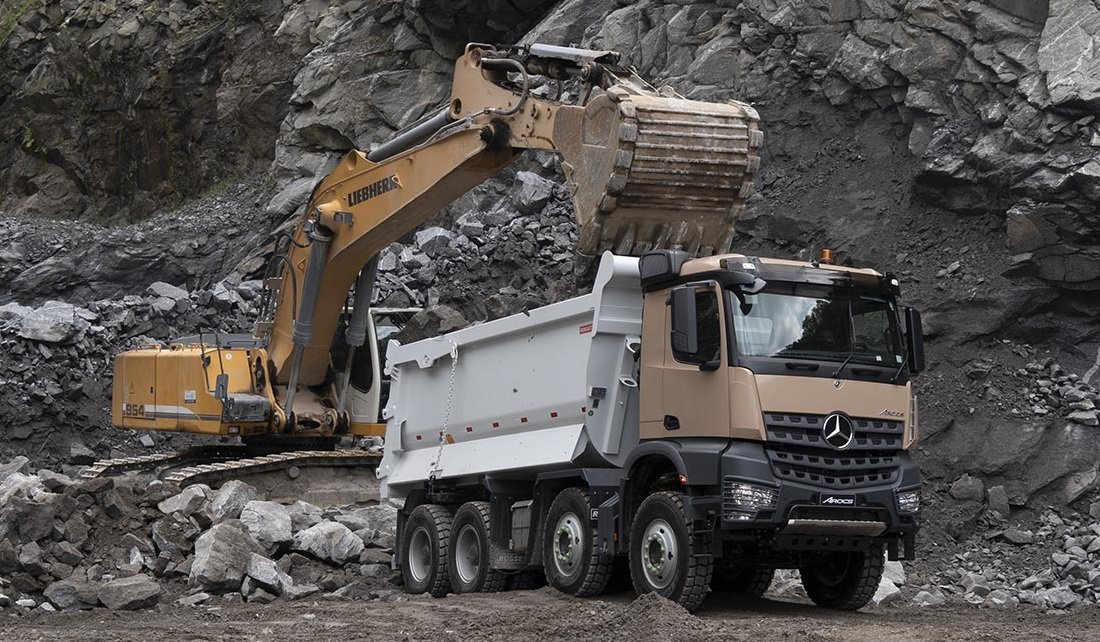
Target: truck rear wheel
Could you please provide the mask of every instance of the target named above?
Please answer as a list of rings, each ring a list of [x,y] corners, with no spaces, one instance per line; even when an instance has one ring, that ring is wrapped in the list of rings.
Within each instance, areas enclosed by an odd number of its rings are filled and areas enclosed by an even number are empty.
[[[715,567],[711,584],[712,590],[734,592],[757,597],[762,597],[770,586],[774,576],[775,569],[767,569],[738,568],[733,565],[719,561]]]
[[[714,564],[714,560],[709,551],[697,537],[690,532],[682,497],[676,493],[664,491],[652,494],[642,502],[633,520],[630,542],[630,562],[631,576],[635,590],[639,595],[652,592],[679,603],[692,612],[701,605],[709,588]]]
[[[599,554],[596,545],[596,537],[589,520],[591,501],[588,491],[580,488],[569,488],[560,492],[551,505],[545,524],[543,542],[543,560],[546,577],[549,584],[560,591],[577,596],[593,596],[602,593],[610,578],[613,558]]]
[[[451,588],[448,573],[448,552],[452,527],[452,518],[449,512],[441,506],[432,504],[424,504],[413,510],[404,526],[401,548],[401,570],[406,591],[414,594],[427,593],[435,597],[444,597]]]
[[[884,552],[881,544],[875,544],[864,552],[835,552],[822,554],[818,559],[800,568],[802,583],[812,601],[819,606],[843,610],[858,610],[869,602],[879,587],[884,566]]]
[[[455,593],[495,592],[505,589],[507,576],[491,567],[492,559],[490,541],[490,505],[481,501],[464,503],[456,512],[452,522],[448,564],[448,571],[451,586]]]

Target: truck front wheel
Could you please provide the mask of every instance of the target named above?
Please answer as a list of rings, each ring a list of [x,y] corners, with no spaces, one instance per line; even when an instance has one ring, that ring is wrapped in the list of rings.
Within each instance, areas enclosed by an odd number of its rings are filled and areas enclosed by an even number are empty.
[[[591,501],[588,491],[580,488],[569,488],[560,492],[552,503],[544,526],[543,547],[543,563],[548,584],[565,593],[578,596],[594,596],[603,592],[611,575],[613,558],[599,554],[596,545],[596,537],[589,520]]]
[[[690,532],[683,501],[679,494],[671,492],[657,492],[646,498],[639,507],[632,524],[630,544],[630,568],[633,585],[639,595],[652,592],[679,603],[692,612],[701,605],[709,588],[715,560],[701,540]]]
[[[873,544],[864,552],[839,552],[823,553],[816,559],[800,568],[802,583],[812,601],[819,606],[843,610],[856,610],[866,605],[874,595],[879,586],[884,566],[884,551],[881,544]]]
[[[494,592],[504,590],[508,577],[490,566],[492,561],[489,530],[490,526],[490,503],[481,501],[464,503],[456,512],[453,519],[451,531],[452,535],[448,569],[451,585],[456,593]]]
[[[448,550],[451,536],[452,524],[451,514],[442,506],[431,504],[424,504],[413,510],[404,526],[401,548],[401,570],[406,591],[414,594],[427,593],[435,597],[444,597],[451,588],[448,571]]]

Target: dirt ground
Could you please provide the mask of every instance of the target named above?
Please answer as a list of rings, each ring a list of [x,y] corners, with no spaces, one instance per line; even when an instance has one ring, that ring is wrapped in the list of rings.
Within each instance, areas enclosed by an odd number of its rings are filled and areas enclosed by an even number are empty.
[[[696,617],[688,614],[675,604],[649,596],[635,600],[630,592],[599,599],[570,598],[547,588],[490,595],[453,596],[442,599],[399,596],[373,601],[306,601],[258,606],[238,604],[195,608],[178,607],[169,601],[156,609],[139,612],[97,611],[0,619],[0,639],[5,642],[44,641],[115,642],[260,640],[268,642],[432,641],[548,642],[554,640],[613,642],[751,640],[755,642],[799,640],[812,642],[1007,641],[1100,640],[1100,609],[1087,607],[1068,613],[1046,613],[1029,607],[1003,611],[954,606],[932,608],[898,607],[854,613],[833,612],[798,603],[746,599],[726,594],[713,594]]]

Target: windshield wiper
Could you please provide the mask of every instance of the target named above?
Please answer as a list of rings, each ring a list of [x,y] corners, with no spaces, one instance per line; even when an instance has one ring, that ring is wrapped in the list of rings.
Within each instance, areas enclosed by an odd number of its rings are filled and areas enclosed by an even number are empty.
[[[832,374],[832,378],[836,379],[851,360],[854,356],[857,351],[853,350],[849,354],[841,364]]]
[[[898,379],[908,364],[908,354],[906,354],[900,366],[893,376],[890,381],[891,384],[896,384]]]

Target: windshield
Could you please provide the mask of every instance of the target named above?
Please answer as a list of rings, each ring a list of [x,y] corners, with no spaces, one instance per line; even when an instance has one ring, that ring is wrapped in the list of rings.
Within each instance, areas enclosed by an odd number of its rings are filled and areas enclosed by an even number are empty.
[[[904,362],[896,321],[896,309],[892,298],[882,294],[847,288],[792,283],[772,282],[761,293],[744,295],[743,302],[731,294],[729,298],[735,338],[735,354],[741,357],[769,357],[843,362],[851,356],[850,362],[896,368]]]

